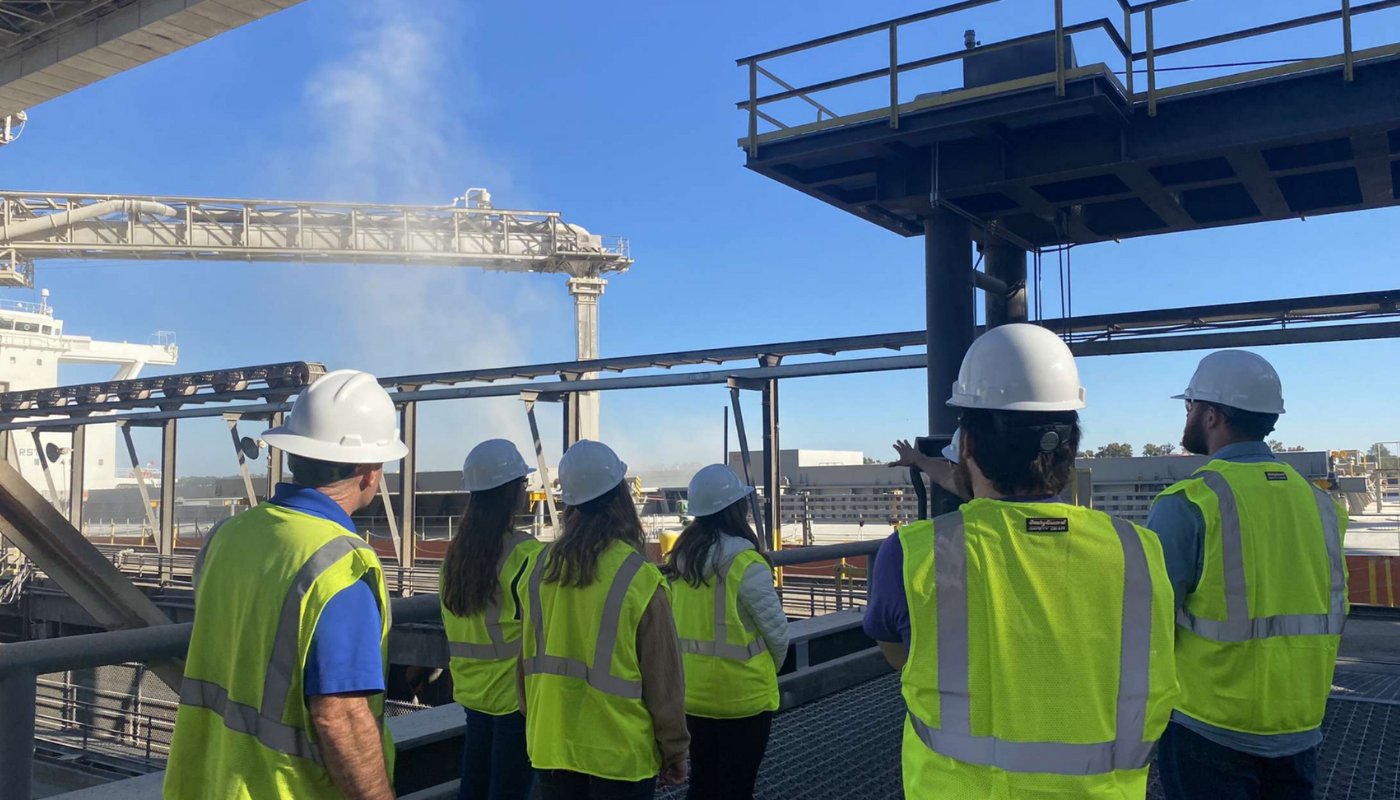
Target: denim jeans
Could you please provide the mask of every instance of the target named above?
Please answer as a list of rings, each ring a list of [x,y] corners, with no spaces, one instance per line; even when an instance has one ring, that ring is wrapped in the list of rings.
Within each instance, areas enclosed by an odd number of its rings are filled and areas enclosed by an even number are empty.
[[[1241,752],[1219,745],[1173,721],[1159,742],[1158,767],[1166,800],[1313,800],[1316,780],[1317,747],[1289,756],[1270,758]]]
[[[751,717],[730,719],[711,719],[687,715],[686,719],[691,738],[691,756],[688,800],[751,800],[758,773],[768,743],[773,717],[773,712],[764,712]]]
[[[545,770],[540,773],[543,800],[650,800],[655,796],[656,778],[650,778],[637,782],[611,780],[581,773],[563,770]]]
[[[524,717],[518,713],[495,716],[465,708],[467,720],[462,762],[462,776],[457,800],[528,800],[535,774],[527,756]]]

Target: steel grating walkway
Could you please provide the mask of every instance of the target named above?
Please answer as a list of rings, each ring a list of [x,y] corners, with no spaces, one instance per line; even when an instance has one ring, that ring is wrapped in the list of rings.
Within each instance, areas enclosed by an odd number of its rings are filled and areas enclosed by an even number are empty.
[[[901,797],[899,756],[903,709],[897,676],[892,674],[778,715],[755,795],[762,800],[798,798],[805,800],[859,800]],[[1400,796],[1400,673],[1351,668],[1337,670],[1336,691],[1324,723],[1324,744],[1318,760],[1318,800],[1391,800]],[[1149,800],[1162,799],[1154,769],[1149,788]],[[681,800],[684,792],[672,790],[657,795],[666,800]]]

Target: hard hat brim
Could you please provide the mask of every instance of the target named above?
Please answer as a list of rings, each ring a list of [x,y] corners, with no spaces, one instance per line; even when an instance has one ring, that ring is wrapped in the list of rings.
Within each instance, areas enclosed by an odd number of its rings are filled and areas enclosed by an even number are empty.
[[[1019,401],[1001,404],[970,399],[962,399],[955,397],[949,399],[946,403],[949,407],[980,409],[995,411],[1018,411],[1041,412],[1075,411],[1087,408],[1087,404],[1082,398],[1071,401]]]
[[[396,440],[388,443],[348,447],[317,440],[299,434],[288,432],[284,426],[266,431],[259,437],[267,444],[289,454],[332,463],[353,464],[381,464],[399,460],[408,454],[409,448],[402,442]]]
[[[462,485],[462,490],[471,492],[474,491],[486,491],[497,488],[535,473],[538,469],[531,467],[527,467],[523,473],[506,478],[497,482],[484,482],[480,484],[474,484],[468,480],[463,480]]]

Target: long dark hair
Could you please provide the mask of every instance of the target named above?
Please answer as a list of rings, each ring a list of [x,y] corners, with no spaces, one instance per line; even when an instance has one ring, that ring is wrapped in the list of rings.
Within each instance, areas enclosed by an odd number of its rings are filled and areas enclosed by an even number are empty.
[[[696,518],[685,527],[670,555],[663,571],[669,578],[682,580],[694,587],[698,587],[705,583],[704,572],[713,549],[724,535],[743,539],[753,544],[756,550],[763,552],[758,538],[749,523],[746,512],[747,498],[734,503],[715,513]]]
[[[566,507],[562,515],[563,533],[551,547],[543,581],[567,587],[587,587],[597,579],[597,559],[614,540],[622,541],[640,551],[644,549],[644,532],[630,493],[620,482],[616,487],[599,497],[576,506]]]
[[[442,577],[442,603],[449,612],[462,617],[484,612],[495,598],[498,590],[497,565],[502,554],[505,539],[514,529],[515,518],[526,506],[526,481],[523,477],[492,489],[471,492],[459,523],[459,529],[446,552]]]

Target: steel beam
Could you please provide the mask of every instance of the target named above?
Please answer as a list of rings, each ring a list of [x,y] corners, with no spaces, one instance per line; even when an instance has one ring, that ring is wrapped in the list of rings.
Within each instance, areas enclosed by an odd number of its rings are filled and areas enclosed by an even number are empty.
[[[402,547],[399,557],[399,569],[401,576],[414,566],[416,559],[416,457],[417,405],[414,401],[403,404],[400,412],[402,441],[408,446],[408,451],[401,462],[400,471],[401,517],[400,529],[402,540]]]
[[[121,428],[143,506],[143,511],[153,536],[159,539],[160,524],[152,504],[146,480],[145,472],[140,463],[131,432],[131,426],[123,421]]]
[[[178,420],[171,419],[163,422],[161,435],[162,447],[161,474],[158,545],[158,553],[161,558],[160,569],[160,583],[163,587],[169,584],[173,576],[171,558],[174,553],[176,537],[176,497],[177,481],[176,468]]]
[[[0,532],[58,584],[104,628],[121,629],[168,624],[171,620],[122,573],[54,507],[44,499],[16,469],[8,464],[0,464]],[[166,662],[154,667],[163,681],[178,690],[181,671],[179,663]]]
[[[243,449],[242,440],[239,434],[239,416],[235,414],[223,415],[229,429],[239,469],[244,485],[248,508],[254,507],[257,503],[256,495],[247,461],[247,457]]]
[[[69,455],[70,460],[68,517],[73,526],[81,532],[84,527],[83,520],[85,496],[86,436],[86,426],[73,429]]]
[[[552,538],[556,538],[562,530],[561,520],[553,498],[553,487],[535,412],[535,406],[540,394],[533,392],[521,392],[520,398],[524,404],[541,481],[542,488],[553,534]]]
[[[740,449],[741,463],[745,485],[754,486],[751,471],[751,453],[742,414],[741,389],[739,382],[731,380],[729,386],[735,426]],[[766,550],[772,549],[772,538],[767,534],[766,517],[761,508],[755,492],[749,492],[751,514],[758,529],[759,540]],[[726,465],[728,459],[726,454]]]
[[[268,468],[266,497],[271,498],[275,491],[277,484],[283,482],[284,476],[284,458],[280,449],[267,445]],[[284,420],[284,410],[273,410],[270,415],[268,425],[269,429],[280,427]]]

